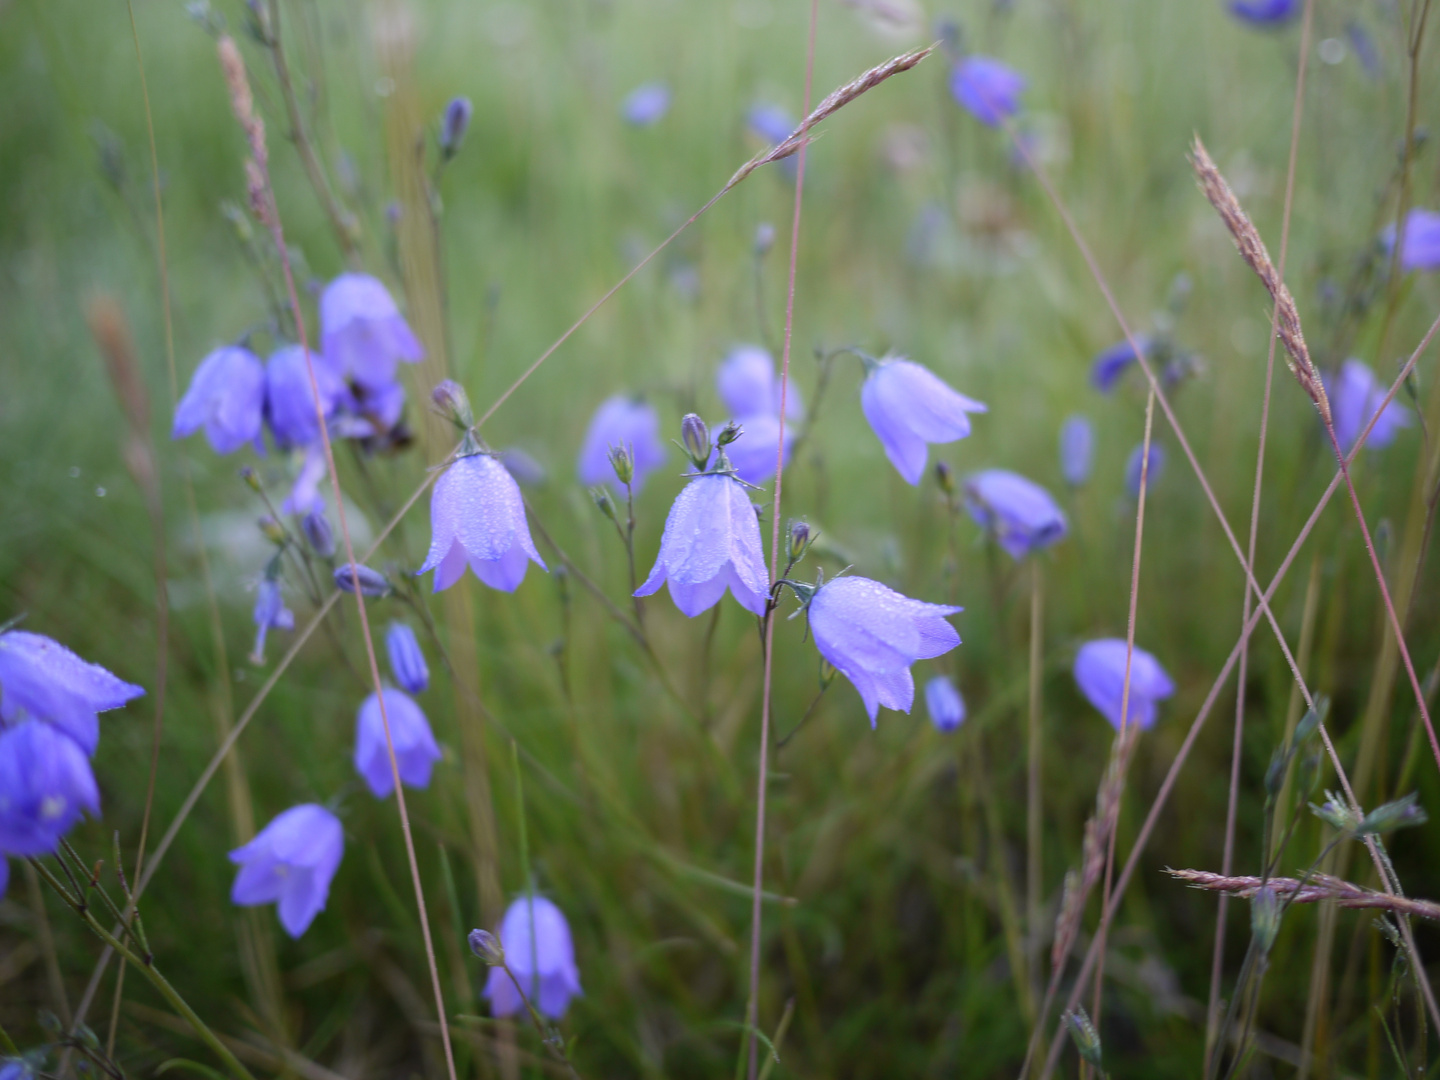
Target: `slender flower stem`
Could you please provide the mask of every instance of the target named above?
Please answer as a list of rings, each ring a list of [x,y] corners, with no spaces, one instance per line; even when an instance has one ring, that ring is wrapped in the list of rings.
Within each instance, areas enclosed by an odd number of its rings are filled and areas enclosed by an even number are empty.
[[[524,990],[519,980],[507,963],[502,963],[503,968],[515,987],[544,1046],[566,1069],[569,1075],[576,1080],[581,1080],[578,1073],[569,1059],[563,1047],[546,1029],[543,1019]],[[534,938],[533,921],[531,927],[532,944]]]
[[[1038,556],[1031,555],[1032,578],[1029,665],[1029,701],[1027,735],[1028,754],[1027,771],[1027,973],[1032,995],[1038,997],[1041,983],[1041,943],[1043,931],[1043,863],[1042,778],[1041,687],[1043,672],[1043,574]]]

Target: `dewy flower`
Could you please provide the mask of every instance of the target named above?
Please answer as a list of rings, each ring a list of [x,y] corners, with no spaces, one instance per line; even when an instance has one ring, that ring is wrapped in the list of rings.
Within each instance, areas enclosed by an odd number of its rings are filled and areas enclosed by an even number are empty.
[[[1371,368],[1360,360],[1351,358],[1343,363],[1337,376],[1323,380],[1330,399],[1337,440],[1344,452],[1348,453],[1385,398],[1389,388],[1377,380]],[[1366,447],[1379,449],[1389,445],[1402,427],[1408,427],[1412,421],[1411,410],[1396,400],[1392,400],[1380,415],[1366,441]]]
[[[929,443],[945,443],[964,438],[970,434],[969,412],[987,412],[987,406],[955,391],[924,366],[900,357],[888,357],[876,362],[867,362],[868,372],[861,389],[862,410],[892,463],[910,484],[918,485],[926,466]]]
[[[926,707],[935,728],[942,733],[950,733],[957,729],[966,718],[966,708],[962,697],[950,678],[942,675],[934,677],[927,682],[925,689]]]
[[[776,474],[777,450],[780,438],[780,425],[777,416],[770,414],[756,414],[740,421],[743,431],[742,437],[727,446],[726,451],[737,476],[744,482],[755,485],[763,484]],[[796,428],[787,422],[784,433],[784,460],[787,465],[796,436]]]
[[[383,284],[377,278],[357,273],[347,273],[339,276],[326,287],[320,298],[321,352],[336,374],[347,376],[368,387],[381,387],[394,382],[397,361],[417,362],[423,358],[424,351]]]
[[[909,713],[915,688],[909,666],[916,660],[940,656],[961,643],[958,634],[945,618],[964,609],[910,599],[873,580],[857,577],[839,577],[818,588],[808,606],[809,623],[819,653],[852,683],[861,696],[874,728],[879,705]]]
[[[717,369],[716,384],[719,397],[727,410],[743,423],[758,415],[779,415],[781,388],[772,357],[768,350],[756,345],[741,344],[732,349]],[[786,393],[786,415],[788,420],[799,420],[804,412],[798,390],[792,379]]]
[[[1415,207],[1409,211],[1405,220],[1404,241],[1400,262],[1400,272],[1405,273],[1412,271],[1440,271],[1440,212]],[[1391,225],[1382,232],[1382,240],[1387,252],[1393,252],[1396,234],[1395,226]]]
[[[1062,476],[1071,487],[1082,487],[1089,478],[1093,462],[1094,440],[1094,429],[1090,420],[1082,414],[1072,414],[1063,422],[1060,433],[1060,457]]]
[[[232,903],[244,906],[277,903],[279,919],[290,937],[298,939],[325,907],[331,882],[342,858],[344,840],[342,825],[332,812],[317,804],[300,804],[279,814],[250,842],[228,854],[231,861],[240,867],[231,892]]]
[[[1079,649],[1074,666],[1074,676],[1083,694],[1118,730],[1121,726],[1121,711],[1127,647],[1125,639],[1110,638],[1088,641]],[[1175,685],[1154,656],[1136,646],[1132,654],[1130,687],[1126,723],[1138,723],[1143,730],[1155,723],[1157,702],[1174,694]]]
[[[1107,348],[1097,355],[1092,362],[1091,375],[1091,382],[1095,389],[1103,393],[1109,393],[1128,368],[1137,361],[1137,353],[1127,338]],[[1135,341],[1140,353],[1148,357],[1152,349],[1152,341],[1146,335],[1136,335]]]
[[[622,103],[621,114],[625,121],[634,126],[640,127],[653,125],[663,118],[667,112],[671,101],[671,92],[669,86],[663,82],[656,81],[641,85],[628,94]]]
[[[1127,490],[1133,498],[1139,498],[1142,470],[1142,462],[1144,446],[1143,442],[1135,447],[1127,460],[1125,481]],[[1145,470],[1145,478],[1147,489],[1152,489],[1164,473],[1166,456],[1162,445],[1152,441],[1148,458],[1148,466]]]
[[[670,595],[681,612],[692,618],[713,606],[722,597],[727,587],[740,605],[758,616],[765,614],[769,587],[757,517],[744,486],[732,476],[719,472],[700,475],[691,480],[676,499],[667,518],[657,559],[648,578],[633,594],[646,597],[657,591],[662,583],[668,583]]]
[[[1278,24],[1287,22],[1299,14],[1302,8],[1302,0],[1232,0],[1228,8],[1233,15],[1244,21],[1256,24]]]
[[[964,483],[964,498],[967,510],[978,525],[986,529],[1012,558],[1018,560],[1035,551],[1051,545],[1064,538],[1068,529],[1066,516],[1046,490],[1023,476],[1010,471],[994,469],[973,474]]]
[[[634,471],[632,490],[639,491],[646,475],[664,463],[667,452],[659,434],[659,419],[654,407],[645,402],[617,394],[603,402],[594,415],[587,430],[578,459],[577,468],[580,481],[587,485],[598,485],[615,480],[615,474],[608,457],[611,447],[625,446],[632,455]]]
[[[143,688],[124,682],[99,665],[88,663],[52,639],[26,631],[10,630],[0,635],[0,720],[13,725],[27,715],[54,725],[89,754],[93,754],[99,741],[98,713],[115,709],[144,694]]]
[[[523,582],[530,560],[546,568],[535,547],[526,520],[523,500],[515,480],[500,462],[486,454],[474,454],[457,459],[436,482],[431,498],[432,543],[425,563],[417,573],[435,571],[434,592],[447,588],[459,580],[468,565],[486,585],[511,593]]]
[[[321,439],[316,413],[316,398],[310,379],[305,350],[300,345],[290,345],[277,350],[267,362],[265,415],[276,443],[282,449],[308,445]],[[309,359],[313,367],[322,410],[328,420],[345,394],[345,386],[319,355],[311,352]]]
[[[971,54],[956,62],[951,74],[950,89],[956,101],[980,121],[990,127],[998,127],[1003,119],[1013,116],[1020,110],[1019,96],[1026,87],[1026,78],[997,59]]]
[[[278,580],[267,577],[259,583],[253,617],[257,630],[255,646],[250,658],[252,663],[263,664],[265,642],[269,629],[294,630],[294,614],[284,604]]]
[[[176,408],[171,438],[186,437],[203,427],[213,449],[219,454],[228,454],[248,443],[253,443],[258,451],[262,450],[261,428],[265,394],[265,370],[259,359],[249,350],[239,346],[225,346],[210,353],[197,367],[189,387]]]
[[[404,690],[412,694],[421,693],[428,687],[429,673],[425,657],[414,632],[408,624],[394,621],[387,630],[386,644],[391,670],[396,680]]]
[[[571,999],[582,994],[570,929],[564,916],[553,902],[541,896],[523,896],[511,903],[505,914],[498,933],[504,954],[505,966],[493,966],[489,970],[483,996],[490,1001],[492,1013],[497,1017],[518,1014],[524,1006],[515,984],[519,983],[532,1004],[543,1014],[553,1020],[562,1018]]]
[[[387,718],[401,781],[412,788],[428,788],[434,763],[440,759],[441,753],[425,716],[417,704],[402,691],[386,687],[384,691],[384,716],[381,715],[380,698],[372,692],[358,710],[354,762],[356,769],[376,798],[386,798],[393,792],[394,782],[385,735],[385,722]]]
[[[78,822],[84,812],[99,813],[99,792],[84,749],[60,730],[32,718],[0,732],[0,855],[37,856],[55,851],[61,837]]]

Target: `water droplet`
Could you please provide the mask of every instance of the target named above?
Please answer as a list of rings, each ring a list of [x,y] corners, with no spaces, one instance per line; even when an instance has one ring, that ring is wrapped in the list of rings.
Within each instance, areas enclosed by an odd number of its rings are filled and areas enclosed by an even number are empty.
[[[68,471],[69,476],[73,479],[79,478],[81,474],[81,470],[79,466],[71,466]]]
[[[1347,51],[1345,44],[1339,38],[1327,38],[1320,42],[1318,48],[1318,55],[1323,62],[1330,65],[1338,65],[1345,59]]]
[[[97,486],[95,490],[96,497],[104,498],[107,494],[107,490],[102,486]]]

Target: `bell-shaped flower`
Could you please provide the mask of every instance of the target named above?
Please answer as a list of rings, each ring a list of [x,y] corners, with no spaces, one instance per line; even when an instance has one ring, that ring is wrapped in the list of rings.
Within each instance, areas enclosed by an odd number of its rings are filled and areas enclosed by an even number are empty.
[[[256,641],[250,660],[257,665],[264,663],[266,637],[270,629],[294,630],[294,613],[284,605],[279,582],[272,578],[267,577],[259,583],[253,617],[257,630]]]
[[[382,387],[394,382],[398,361],[417,362],[424,357],[423,347],[408,325],[385,286],[377,278],[359,273],[344,273],[327,285],[320,298],[321,352],[336,374],[349,377],[368,387]]]
[[[770,351],[756,345],[743,344],[735,347],[729,352],[717,370],[716,385],[720,399],[730,414],[744,422],[758,415],[777,416],[780,411],[781,386]],[[805,413],[798,389],[792,379],[787,389],[785,407],[787,420],[800,420]]]
[[[92,815],[99,814],[99,792],[84,749],[56,727],[28,718],[0,732],[0,855],[39,856],[55,851],[61,837],[75,825],[87,809]]]
[[[961,643],[958,634],[945,618],[964,609],[910,599],[878,582],[860,577],[839,577],[818,588],[808,606],[809,625],[820,654],[852,683],[861,696],[874,728],[879,705],[909,713],[913,702],[914,686],[910,666],[916,660],[940,656]]]
[[[1110,393],[1129,367],[1137,362],[1137,352],[1128,338],[1105,349],[1096,356],[1092,362],[1090,378],[1093,387],[1102,393]],[[1154,345],[1148,336],[1141,334],[1134,337],[1140,353],[1148,358]]]
[[[1232,14],[1243,21],[1259,25],[1273,25],[1288,22],[1299,14],[1303,6],[1302,0],[1232,0],[1228,8]]]
[[[696,476],[683,489],[669,511],[656,562],[644,583],[635,592],[635,596],[649,596],[667,582],[672,599],[683,614],[693,618],[715,605],[728,587],[738,604],[760,617],[765,613],[769,587],[757,517],[743,484],[723,471]]]
[[[468,565],[486,585],[511,593],[523,582],[530,560],[545,568],[530,536],[523,499],[514,478],[496,458],[487,454],[472,454],[457,459],[436,482],[431,500],[432,542],[426,561],[418,573],[435,570],[434,592],[453,586]]]
[[[671,88],[664,82],[657,81],[644,84],[634,89],[624,100],[621,107],[621,114],[624,120],[633,126],[642,127],[653,125],[663,118],[669,109],[671,98]]]
[[[1078,650],[1073,670],[1076,681],[1085,697],[1118,729],[1122,726],[1121,707],[1124,686],[1127,644],[1123,638],[1090,640]],[[1158,702],[1174,693],[1175,685],[1154,656],[1136,646],[1132,652],[1130,688],[1125,724],[1138,723],[1143,730],[1155,723]]]
[[[737,476],[746,483],[756,485],[764,484],[776,474],[777,454],[780,438],[780,424],[776,414],[754,414],[738,422],[743,430],[743,436],[725,448]],[[784,460],[787,465],[796,436],[796,426],[787,422],[784,432]]]
[[[1336,436],[1343,452],[1348,453],[1384,400],[1389,388],[1377,380],[1371,368],[1359,359],[1345,360],[1336,376],[1323,380],[1330,401]],[[1381,413],[1365,443],[1366,447],[1380,449],[1393,442],[1400,429],[1410,426],[1413,420],[1411,410],[1393,398]]]
[[[319,804],[300,804],[281,813],[248,843],[228,854],[231,861],[240,867],[232,889],[231,902],[244,906],[277,903],[280,922],[292,939],[300,937],[326,905],[329,889],[343,854],[344,839],[342,825],[336,816]]]
[[[387,630],[386,645],[391,670],[398,684],[407,692],[413,694],[421,693],[428,687],[429,677],[428,665],[415,634],[409,625],[401,622],[393,622]]]
[[[1400,273],[1440,270],[1440,212],[1414,207],[1407,213],[1403,236],[1404,240],[1400,258]],[[1393,253],[1396,231],[1393,223],[1382,232],[1382,241],[1388,253]]]
[[[416,703],[402,691],[387,687],[384,691],[384,717],[381,711],[379,695],[371,693],[358,710],[354,762],[356,769],[376,798],[386,798],[393,792],[394,785],[385,733],[385,720],[389,722],[390,735],[401,780],[406,786],[422,789],[428,787],[434,763],[440,759],[441,754],[425,715]]]
[[[1093,424],[1085,415],[1073,414],[1063,422],[1060,433],[1060,457],[1061,471],[1066,483],[1072,487],[1082,487],[1088,480],[1092,470],[1095,436]]]
[[[923,366],[903,358],[888,357],[866,365],[869,369],[861,390],[862,411],[879,439],[890,461],[910,484],[917,486],[925,471],[929,443],[948,443],[970,435],[969,413],[989,411],[984,404],[960,394]]]
[[[283,449],[309,445],[320,440],[320,428],[316,413],[316,396],[311,384],[309,367],[313,366],[322,411],[328,420],[346,393],[345,386],[319,355],[311,351],[307,365],[306,351],[298,344],[279,348],[269,359],[266,366],[266,418],[277,446]]]
[[[583,484],[594,486],[614,481],[616,477],[609,459],[610,447],[624,447],[629,450],[633,463],[632,490],[639,492],[647,475],[665,462],[666,448],[660,437],[659,419],[654,407],[646,402],[622,395],[616,395],[603,402],[592,418],[586,433],[577,463],[578,477]]]
[[[143,688],[124,682],[99,665],[88,663],[52,639],[26,631],[12,630],[0,634],[0,720],[14,725],[24,713],[57,726],[89,755],[94,753],[99,741],[98,713],[115,709],[144,694]]]
[[[968,477],[964,486],[964,500],[971,517],[992,536],[1011,557],[1018,560],[1035,551],[1051,545],[1064,538],[1068,529],[1067,517],[1046,490],[1023,476],[1010,471],[994,469],[980,472]]]
[[[1016,115],[1020,108],[1019,97],[1026,87],[1026,80],[1022,75],[997,59],[978,55],[969,55],[959,60],[953,68],[950,83],[951,92],[957,102],[981,122],[991,127],[998,127],[1003,119]]]
[[[248,443],[253,443],[257,451],[263,450],[261,435],[266,379],[264,365],[251,351],[239,346],[225,346],[214,351],[204,358],[194,373],[189,387],[177,406],[172,431],[172,439],[186,437],[203,427],[209,442],[217,453],[228,454]]]
[[[1143,442],[1133,449],[1127,460],[1125,478],[1126,488],[1132,498],[1138,498],[1140,491],[1144,446]],[[1165,471],[1166,457],[1163,446],[1157,442],[1151,442],[1148,463],[1144,468],[1146,489],[1153,489]]]
[[[940,675],[932,678],[926,683],[925,692],[927,711],[935,728],[942,733],[950,733],[957,729],[966,718],[966,708],[962,697],[951,679],[946,676]]]
[[[533,1006],[552,1020],[561,1020],[571,999],[582,994],[570,929],[564,916],[553,902],[541,896],[523,896],[511,903],[504,916],[498,934],[504,954],[504,965],[490,967],[483,996],[489,1001],[494,1016],[509,1016],[521,1012],[524,1006],[515,984],[518,983]]]

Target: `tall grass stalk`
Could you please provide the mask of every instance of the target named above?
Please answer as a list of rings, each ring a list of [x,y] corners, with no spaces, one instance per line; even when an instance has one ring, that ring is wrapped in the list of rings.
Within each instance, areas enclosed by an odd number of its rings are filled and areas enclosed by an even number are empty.
[[[1027,867],[1026,886],[1027,904],[1026,971],[1032,997],[1039,997],[1041,980],[1042,936],[1044,932],[1042,843],[1043,839],[1043,743],[1042,722],[1043,628],[1043,574],[1038,556],[1031,556],[1031,588],[1027,736]]]

